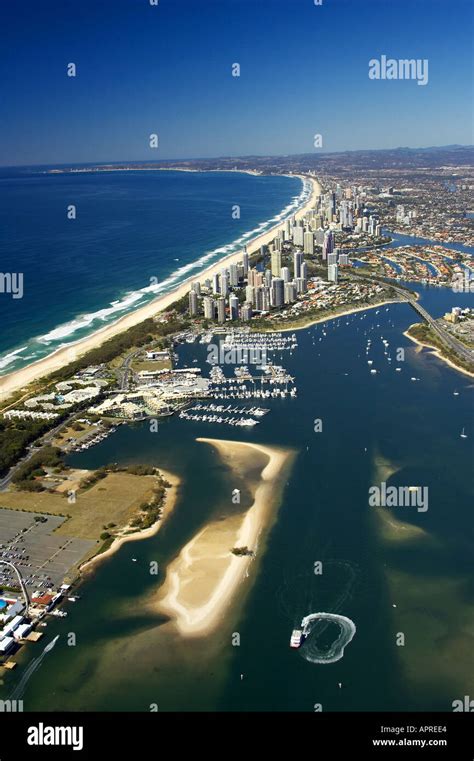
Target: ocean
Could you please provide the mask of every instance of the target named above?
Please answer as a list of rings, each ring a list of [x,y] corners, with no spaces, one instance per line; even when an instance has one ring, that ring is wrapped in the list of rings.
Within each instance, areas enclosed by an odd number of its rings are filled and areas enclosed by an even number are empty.
[[[23,278],[23,298],[14,298],[10,293],[0,293],[0,375],[20,368],[88,335],[172,289],[207,266],[242,248],[244,244],[294,212],[308,196],[311,187],[299,179],[283,176],[256,176],[235,172],[121,171],[53,174],[37,169],[0,169],[0,269],[2,273],[21,273]],[[75,219],[68,218],[69,206],[75,206]]]

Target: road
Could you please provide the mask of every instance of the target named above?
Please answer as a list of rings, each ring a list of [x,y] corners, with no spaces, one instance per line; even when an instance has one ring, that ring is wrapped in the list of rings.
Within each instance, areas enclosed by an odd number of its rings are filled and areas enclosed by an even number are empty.
[[[392,286],[397,293],[402,296],[423,319],[427,322],[431,329],[435,332],[445,345],[457,354],[462,359],[470,363],[474,363],[474,352],[453,336],[446,330],[442,326],[438,321],[434,319],[420,303],[405,290]]]
[[[135,350],[127,355],[124,360],[121,366],[117,371],[120,390],[128,390],[128,381],[130,370],[130,365],[133,358],[140,354],[141,350]]]
[[[28,462],[35,453],[44,446],[50,444],[60,429],[67,425],[77,412],[77,410],[52,429],[47,432],[40,437],[43,443],[39,447],[37,442],[33,442],[29,445],[28,445],[26,454],[12,467],[4,478],[0,480],[0,492],[7,489],[17,469],[22,465]]]
[[[474,351],[470,349],[444,329],[441,324],[432,317],[408,290],[397,287],[393,282],[371,276],[370,279],[384,285],[388,285],[400,296],[402,301],[406,301],[427,323],[430,327],[447,347],[457,354],[460,358],[474,365]],[[368,280],[364,276],[351,273],[350,277],[353,277]]]

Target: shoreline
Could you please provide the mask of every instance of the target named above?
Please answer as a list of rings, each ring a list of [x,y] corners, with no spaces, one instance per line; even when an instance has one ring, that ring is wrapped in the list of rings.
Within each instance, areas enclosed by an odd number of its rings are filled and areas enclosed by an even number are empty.
[[[386,300],[372,304],[366,305],[363,307],[356,307],[332,314],[324,317],[320,317],[305,324],[292,327],[277,327],[276,331],[270,330],[266,331],[261,328],[261,332],[292,332],[298,330],[303,330],[311,327],[314,325],[333,320],[344,316],[348,316],[355,313],[383,306],[389,304],[393,304],[406,303],[402,300],[397,300]]]
[[[63,367],[89,351],[96,348],[109,339],[159,313],[187,294],[190,282],[203,280],[218,272],[224,267],[241,260],[243,247],[240,251],[229,254],[201,271],[198,275],[192,275],[166,294],[159,296],[143,306],[119,318],[110,324],[101,328],[90,335],[57,349],[50,354],[24,367],[0,377],[0,401],[4,401],[10,395],[39,379],[48,375]],[[312,187],[309,199],[293,215],[298,219],[314,207],[315,200],[321,192],[321,186],[317,179],[300,175],[284,175],[311,182]],[[284,224],[283,219],[271,228],[252,239],[246,244],[249,255],[256,253],[261,246],[269,243]]]
[[[254,550],[269,530],[281,504],[281,496],[289,467],[295,455],[293,450],[245,442],[238,442],[205,438],[195,439],[214,447],[224,463],[232,465],[241,456],[248,459],[249,465],[253,464],[252,449],[267,458],[253,494],[253,502],[245,513],[219,520],[211,520],[185,545],[167,569],[165,581],[158,600],[153,600],[151,605],[155,612],[165,613],[181,635],[186,637],[207,636],[217,628],[231,606],[237,601],[239,588],[242,589],[242,583],[249,575],[253,556],[237,556],[231,553],[231,547],[248,547]],[[190,594],[199,598],[189,601]],[[257,552],[257,563],[262,555]],[[256,578],[253,572],[250,584]]]
[[[170,488],[166,489],[164,501],[162,509],[163,513],[163,517],[155,522],[153,525],[146,529],[129,534],[116,537],[108,549],[103,552],[95,555],[78,567],[78,576],[76,580],[80,580],[91,572],[104,560],[116,554],[121,547],[126,543],[149,538],[157,534],[163,524],[174,509],[178,494],[178,490],[181,484],[181,479],[174,474],[161,468],[158,468],[160,475],[171,484]],[[125,525],[121,531],[126,531],[133,527],[129,525]]]
[[[410,329],[420,323],[414,323],[402,334],[406,337],[419,346],[430,350],[430,353],[449,366],[459,372],[469,377],[474,378],[474,372],[471,372],[457,365],[441,353],[440,349],[432,344],[430,344],[423,342],[409,334]]]

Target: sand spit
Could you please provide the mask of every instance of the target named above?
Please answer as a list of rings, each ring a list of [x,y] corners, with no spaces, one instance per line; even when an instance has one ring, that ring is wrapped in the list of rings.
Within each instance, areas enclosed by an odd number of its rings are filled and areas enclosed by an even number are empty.
[[[249,577],[255,577],[256,560],[249,556],[235,556],[231,551],[233,547],[247,547],[256,552],[257,562],[262,544],[278,508],[289,467],[294,457],[294,451],[250,443],[201,438],[197,441],[209,444],[214,447],[225,462],[242,476],[246,469],[254,475],[257,463],[262,468],[253,490],[253,503],[246,512],[209,523],[185,545],[178,556],[168,568],[165,582],[160,592],[157,608],[171,617],[181,634],[188,636],[203,636],[214,630],[223,619],[239,590],[249,588],[242,583]]]

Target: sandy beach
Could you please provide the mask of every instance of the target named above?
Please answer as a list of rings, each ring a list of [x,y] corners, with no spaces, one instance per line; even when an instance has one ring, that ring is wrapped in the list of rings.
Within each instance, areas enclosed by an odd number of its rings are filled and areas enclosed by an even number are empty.
[[[168,308],[172,303],[186,295],[191,281],[203,281],[232,263],[236,263],[242,259],[242,250],[221,259],[218,263],[214,264],[203,270],[198,276],[194,275],[168,293],[155,299],[148,304],[120,318],[111,324],[85,338],[58,350],[51,354],[21,369],[0,377],[0,401],[4,400],[11,394],[26,387],[30,383],[59,369],[118,334]],[[247,250],[249,254],[255,253],[262,245],[266,245],[273,240],[278,230],[284,225],[280,223],[247,243]],[[298,175],[292,175],[312,183],[312,190],[309,200],[295,214],[296,218],[300,218],[308,211],[313,208],[316,200],[321,191],[321,187],[317,179]]]
[[[443,362],[459,372],[470,377],[474,377],[474,373],[469,371],[461,366],[457,365],[448,358],[444,356],[436,346],[421,341],[409,334],[410,327],[411,328],[418,323],[414,323],[402,334],[416,344],[421,348],[429,349],[431,354],[435,356]]]
[[[166,491],[163,505],[162,518],[154,523],[150,528],[139,531],[135,530],[133,533],[127,534],[125,532],[132,530],[132,526],[126,526],[120,531],[120,535],[115,539],[107,550],[102,553],[96,555],[81,565],[79,570],[82,575],[91,572],[99,564],[104,560],[113,555],[126,543],[145,539],[155,535],[174,509],[180,484],[180,479],[175,475],[159,467],[160,475],[172,485]]]
[[[158,600],[153,602],[153,609],[168,615],[183,636],[203,636],[211,632],[222,621],[239,590],[248,590],[250,585],[244,583],[248,578],[250,583],[255,576],[255,572],[265,537],[277,511],[288,470],[294,457],[294,451],[254,444],[202,438],[196,440],[208,444],[215,448],[225,463],[241,475],[260,469],[260,477],[252,484],[253,504],[243,513],[236,514],[209,523],[188,542],[168,568],[166,578]],[[256,553],[256,557],[234,555],[231,551],[233,547],[247,547]]]
[[[289,327],[284,327],[284,324],[275,326],[275,330],[279,332],[292,332],[309,328],[317,324],[323,323],[337,319],[341,317],[348,316],[358,312],[363,312],[392,304],[403,303],[401,300],[395,299],[389,299],[371,304],[367,304],[363,306],[355,306],[352,308],[342,310],[344,311],[337,312],[321,317],[316,318],[302,325],[296,325]]]

